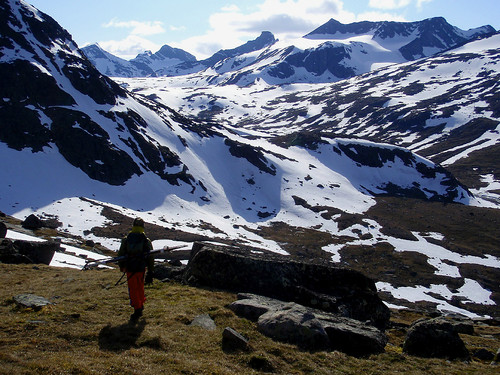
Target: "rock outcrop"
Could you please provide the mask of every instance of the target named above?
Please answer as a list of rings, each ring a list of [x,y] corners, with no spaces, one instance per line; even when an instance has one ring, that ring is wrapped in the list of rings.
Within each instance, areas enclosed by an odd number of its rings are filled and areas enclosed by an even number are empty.
[[[236,248],[200,243],[194,243],[192,254],[184,274],[184,280],[189,283],[209,286],[239,292],[247,292],[296,303],[336,314],[368,323],[382,329],[386,328],[390,315],[389,310],[378,296],[374,281],[356,271],[327,264],[319,264],[308,261],[300,261],[282,256],[260,255]]]

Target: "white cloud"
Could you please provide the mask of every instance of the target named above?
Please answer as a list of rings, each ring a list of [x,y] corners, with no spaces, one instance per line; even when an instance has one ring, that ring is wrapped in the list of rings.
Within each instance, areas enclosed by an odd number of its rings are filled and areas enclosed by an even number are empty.
[[[146,36],[160,34],[164,33],[163,23],[159,21],[137,21],[133,20],[129,21],[120,21],[116,19],[113,19],[107,23],[102,26],[108,28],[114,27],[119,28],[127,28],[131,29],[130,34],[133,35],[139,35]]]
[[[177,44],[177,46],[194,54],[199,58],[207,57],[222,48],[233,48],[259,36],[262,31],[270,31],[280,40],[300,37],[310,32],[325,23],[331,18],[348,23],[356,20],[354,14],[343,10],[343,2],[339,0],[265,0],[256,6],[256,10],[251,13],[245,13],[239,8],[235,6],[228,6],[210,16],[209,20],[210,30],[203,36],[192,37]]]
[[[412,0],[370,0],[369,2],[369,6],[373,8],[380,9],[397,9],[405,7],[409,5],[411,5],[410,4]],[[421,1],[423,0],[419,0],[419,2]]]
[[[170,25],[169,28],[170,31],[185,31],[186,29],[186,27],[184,26],[178,26]]]
[[[162,41],[174,47],[181,48],[193,54],[199,59],[207,58],[219,50],[233,48],[258,37],[262,31],[271,31],[277,39],[286,42],[301,37],[322,25],[332,18],[344,23],[368,20],[373,21],[387,20],[396,21],[405,21],[402,16],[388,13],[389,5],[400,6],[411,1],[423,2],[432,0],[370,0],[373,5],[377,5],[373,12],[355,14],[344,9],[344,0],[260,0],[258,4],[252,4],[253,11],[249,12],[235,5],[228,5],[221,8],[209,17],[209,29],[203,35],[193,36],[179,42]],[[126,39],[119,41],[99,42],[105,50],[106,43],[114,48],[106,49],[112,53],[120,51],[120,57],[139,53],[148,48],[154,52],[161,47],[145,39],[137,39],[138,36],[146,37],[158,33],[165,33],[163,23],[155,21],[148,22],[130,21],[122,21],[115,19],[108,23],[105,27],[112,27],[131,28],[130,34]],[[168,27],[171,32],[181,30],[183,28]],[[139,42],[143,43],[139,49]]]
[[[403,22],[407,22],[403,15],[380,12],[364,12],[366,13],[359,14],[358,17],[359,20],[370,21],[374,22],[377,21],[390,21]]]
[[[164,34],[166,31],[161,21],[135,21],[137,20],[122,21],[115,18],[102,25],[105,28],[115,28],[130,29],[126,38],[119,40],[115,40],[99,41],[99,45],[105,50],[116,56],[129,60],[137,56],[137,54],[142,53],[147,50],[150,50],[155,53],[162,46],[147,38],[155,35]],[[169,28],[172,31],[177,29],[171,27]],[[179,31],[181,28],[177,28]]]
[[[150,50],[154,52],[158,51],[161,47],[161,46],[147,39],[137,35],[130,35],[124,39],[120,40],[114,40],[102,41],[98,42],[101,47],[105,50],[114,55],[122,58],[128,60],[135,58],[137,54],[142,53],[146,50]]]
[[[425,3],[429,3],[433,1],[434,0],[417,0],[417,7],[420,11]]]
[[[237,5],[233,4],[231,5],[229,5],[222,8],[221,10],[225,12],[235,12],[240,10],[240,9]]]

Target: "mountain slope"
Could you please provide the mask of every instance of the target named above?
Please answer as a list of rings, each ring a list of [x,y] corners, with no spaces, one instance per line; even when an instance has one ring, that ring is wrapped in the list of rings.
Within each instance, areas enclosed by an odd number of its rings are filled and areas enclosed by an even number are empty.
[[[147,81],[122,80],[131,89],[144,95],[155,95],[157,100],[167,104],[174,104],[186,113],[224,123],[248,131],[265,132],[266,136],[289,137],[295,133],[315,133],[330,137],[359,137],[376,142],[385,142],[409,148],[451,168],[456,163],[463,163],[470,156],[474,156],[477,162],[467,167],[452,169],[472,187],[479,187],[484,176],[492,175],[496,181],[500,181],[500,172],[494,157],[499,140],[498,134],[500,120],[498,86],[500,71],[498,62],[500,58],[500,35],[496,34],[430,58],[384,68],[347,80],[332,84],[276,87],[261,83],[246,88],[205,86],[191,85],[190,79],[172,78],[151,79]],[[492,190],[499,189],[492,183]]]

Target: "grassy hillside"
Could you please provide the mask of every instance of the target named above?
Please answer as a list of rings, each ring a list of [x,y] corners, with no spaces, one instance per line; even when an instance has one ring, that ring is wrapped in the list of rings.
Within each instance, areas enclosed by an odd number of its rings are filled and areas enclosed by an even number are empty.
[[[121,275],[117,269],[82,271],[44,266],[0,264],[0,282],[4,286],[0,291],[0,372],[4,374],[112,374],[116,373],[131,374],[249,374],[270,371],[279,374],[380,374],[404,372],[408,374],[497,374],[498,367],[474,359],[469,363],[412,357],[402,353],[401,347],[406,325],[422,316],[412,312],[393,312],[392,319],[395,328],[388,331],[389,338],[386,353],[362,359],[354,358],[338,352],[310,352],[298,350],[295,346],[275,342],[259,333],[252,322],[238,317],[224,306],[237,299],[235,295],[227,292],[196,288],[175,283],[156,282],[146,290],[148,299],[144,316],[136,325],[128,324],[131,309],[128,305],[127,285],[114,286]],[[474,335],[461,335],[469,350],[484,348],[494,352],[500,347],[500,327],[476,326]],[[226,352],[221,348],[222,332],[228,325],[250,339],[251,350],[244,352]],[[22,293],[32,293],[49,299],[54,304],[39,311],[19,308],[13,301],[13,296]],[[207,313],[213,318],[217,326],[216,330],[210,331],[188,325],[196,316]]]

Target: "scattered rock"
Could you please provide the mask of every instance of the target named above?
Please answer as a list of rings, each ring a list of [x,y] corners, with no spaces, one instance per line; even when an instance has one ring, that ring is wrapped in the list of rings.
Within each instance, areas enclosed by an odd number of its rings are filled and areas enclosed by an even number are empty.
[[[452,323],[442,318],[436,318],[427,320],[420,320],[414,323],[410,328],[407,333],[406,339],[403,346],[403,352],[420,357],[435,358],[460,359],[469,359],[469,353],[464,343],[458,334]]]
[[[166,281],[173,280],[178,281],[182,281],[183,276],[184,272],[186,266],[182,265],[178,266],[174,266],[163,263],[155,263],[154,276],[157,280]]]
[[[22,227],[26,229],[35,230],[42,228],[44,225],[43,221],[40,218],[33,214],[30,214],[22,223]]]
[[[328,263],[321,264],[305,261],[298,261],[287,257],[267,254],[264,256],[240,249],[195,242],[184,276],[184,280],[192,284],[199,284],[242,292],[247,292],[293,302],[370,323],[380,328],[385,328],[389,321],[390,315],[389,310],[379,297],[373,280],[354,270],[333,266]]]
[[[216,329],[216,325],[212,318],[207,314],[203,314],[194,318],[192,322],[191,321],[190,326],[197,326],[203,328],[207,330],[214,330]]]
[[[484,361],[491,361],[495,358],[495,354],[487,349],[481,348],[482,349],[475,350],[471,356],[475,358]]]
[[[226,327],[223,332],[222,337],[222,344],[223,350],[228,351],[248,350],[248,345],[249,341],[239,333],[235,330],[229,327]]]
[[[361,356],[383,352],[387,341],[386,335],[374,327],[353,319],[347,318],[320,310],[303,306],[295,303],[289,303],[262,296],[247,294],[238,294],[239,300],[230,304],[229,308],[238,315],[257,322],[259,331],[274,339],[295,344],[305,350],[338,350],[350,355]]]
[[[496,364],[500,363],[500,348],[499,348],[496,353],[495,355],[492,363],[495,364]]]
[[[21,224],[23,228],[31,230],[35,230],[43,228],[57,229],[59,227],[63,225],[55,216],[48,216],[47,218],[43,219],[31,213]]]
[[[15,303],[24,308],[31,308],[37,311],[43,308],[44,306],[51,305],[52,303],[43,297],[31,294],[20,294],[13,297]]]
[[[252,369],[263,372],[274,372],[275,368],[271,361],[267,358],[262,356],[252,356],[249,361],[249,365]]]

